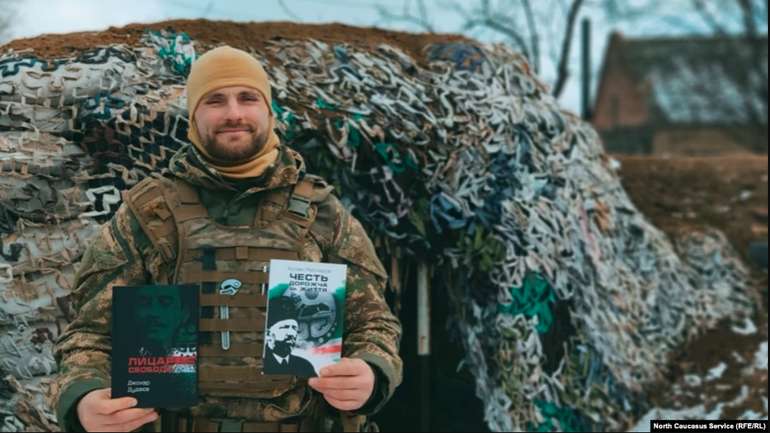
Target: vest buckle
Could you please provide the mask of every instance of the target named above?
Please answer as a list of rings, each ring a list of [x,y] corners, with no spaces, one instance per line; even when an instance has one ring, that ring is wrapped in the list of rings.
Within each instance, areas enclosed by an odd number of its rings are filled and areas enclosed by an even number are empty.
[[[289,202],[288,211],[294,214],[302,217],[306,219],[309,218],[309,211],[311,204],[311,200],[295,195],[290,198]]]

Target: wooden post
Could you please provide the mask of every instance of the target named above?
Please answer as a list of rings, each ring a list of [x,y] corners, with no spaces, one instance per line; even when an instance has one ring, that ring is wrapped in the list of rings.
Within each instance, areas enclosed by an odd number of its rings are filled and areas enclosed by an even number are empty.
[[[592,70],[591,59],[591,22],[589,18],[585,18],[582,23],[582,117],[587,121],[591,120],[592,116],[591,99]]]
[[[417,283],[418,287],[417,298],[417,340],[418,346],[417,351],[420,362],[420,431],[425,432],[430,432],[430,389],[431,385],[430,356],[430,296],[429,273],[428,265],[422,261],[418,266]]]

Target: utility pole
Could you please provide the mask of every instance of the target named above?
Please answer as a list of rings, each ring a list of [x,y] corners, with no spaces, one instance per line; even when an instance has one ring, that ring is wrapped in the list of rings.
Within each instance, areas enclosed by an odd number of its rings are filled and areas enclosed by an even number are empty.
[[[591,22],[589,18],[584,18],[582,22],[582,113],[581,113],[584,120],[590,120],[592,116],[591,99],[591,86],[592,80],[591,57]]]

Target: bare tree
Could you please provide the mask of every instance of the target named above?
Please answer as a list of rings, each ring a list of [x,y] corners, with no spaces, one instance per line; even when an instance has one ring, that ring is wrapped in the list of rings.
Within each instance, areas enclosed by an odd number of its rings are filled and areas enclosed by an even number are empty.
[[[574,30],[579,11],[583,4],[583,0],[574,0],[570,8],[567,18],[567,28],[563,38],[561,55],[557,72],[557,79],[553,93],[557,97],[562,93],[570,74],[569,62]]]
[[[749,47],[740,62],[745,65],[744,72],[739,77],[739,83],[745,91],[744,102],[752,129],[761,133],[758,142],[766,153],[768,146],[768,43],[767,39],[768,17],[768,0],[737,0],[740,8],[743,24],[743,38]]]
[[[510,0],[479,0],[470,4],[466,1],[452,0],[436,0],[436,5],[447,10],[455,11],[462,18],[463,24],[459,30],[464,33],[490,32],[502,36],[513,47],[521,52],[530,62],[535,72],[540,72],[544,61],[542,54],[544,47],[548,52],[555,53],[551,61],[555,64],[556,74],[552,93],[557,97],[561,95],[570,76],[570,58],[576,21],[582,8],[586,4],[585,0]],[[383,6],[377,7],[381,17],[385,22],[406,22],[433,33],[435,28],[427,11],[426,0],[405,0],[403,10],[398,14]],[[553,34],[554,20],[558,21],[558,34]]]
[[[768,19],[768,0],[728,0],[720,3],[718,10],[711,9],[714,5],[701,0],[692,0],[693,8],[713,35],[723,38],[730,46],[731,55],[719,59],[718,66],[721,70],[728,71],[738,91],[739,99],[736,104],[725,104],[720,101],[714,101],[715,110],[722,110],[726,118],[742,119],[743,128],[737,128],[734,132],[738,139],[744,142],[751,142],[756,146],[755,150],[767,152],[768,128],[768,42],[767,37]]]
[[[717,74],[732,79],[729,84],[742,99],[739,103],[734,96],[728,105],[718,100],[731,91],[717,92],[714,87],[724,84],[715,79],[692,83],[691,93],[701,95],[713,95],[714,101],[707,104],[711,112],[726,111],[721,116],[735,123],[737,132],[767,146],[768,100],[767,33],[768,0],[471,0],[404,0],[402,11],[398,11],[382,6],[378,7],[381,19],[387,23],[402,22],[433,33],[440,23],[435,16],[438,10],[454,13],[460,18],[461,26],[455,29],[442,28],[441,31],[456,31],[478,37],[492,35],[501,36],[508,44],[528,58],[534,70],[542,76],[544,62],[549,62],[548,72],[555,70],[555,77],[544,77],[552,81],[553,94],[558,98],[563,92],[571,76],[571,55],[577,20],[586,11],[603,17],[607,22],[645,34],[677,33],[711,35],[736,44],[721,60]]]

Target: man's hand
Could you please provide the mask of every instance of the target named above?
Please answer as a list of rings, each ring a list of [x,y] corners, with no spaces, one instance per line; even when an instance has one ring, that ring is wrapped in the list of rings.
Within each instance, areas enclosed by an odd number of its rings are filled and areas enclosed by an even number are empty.
[[[327,402],[337,409],[344,411],[350,411],[359,409],[369,400],[374,388],[375,376],[373,370],[365,361],[358,359],[342,358],[339,363],[321,369],[319,378],[311,378],[308,383],[314,389],[323,394]]]
[[[110,388],[104,388],[89,392],[79,402],[77,406],[77,414],[81,424],[89,432],[98,431],[121,432],[129,432],[155,420],[159,417],[154,408],[132,408],[138,403],[134,397],[127,397],[112,399]]]

